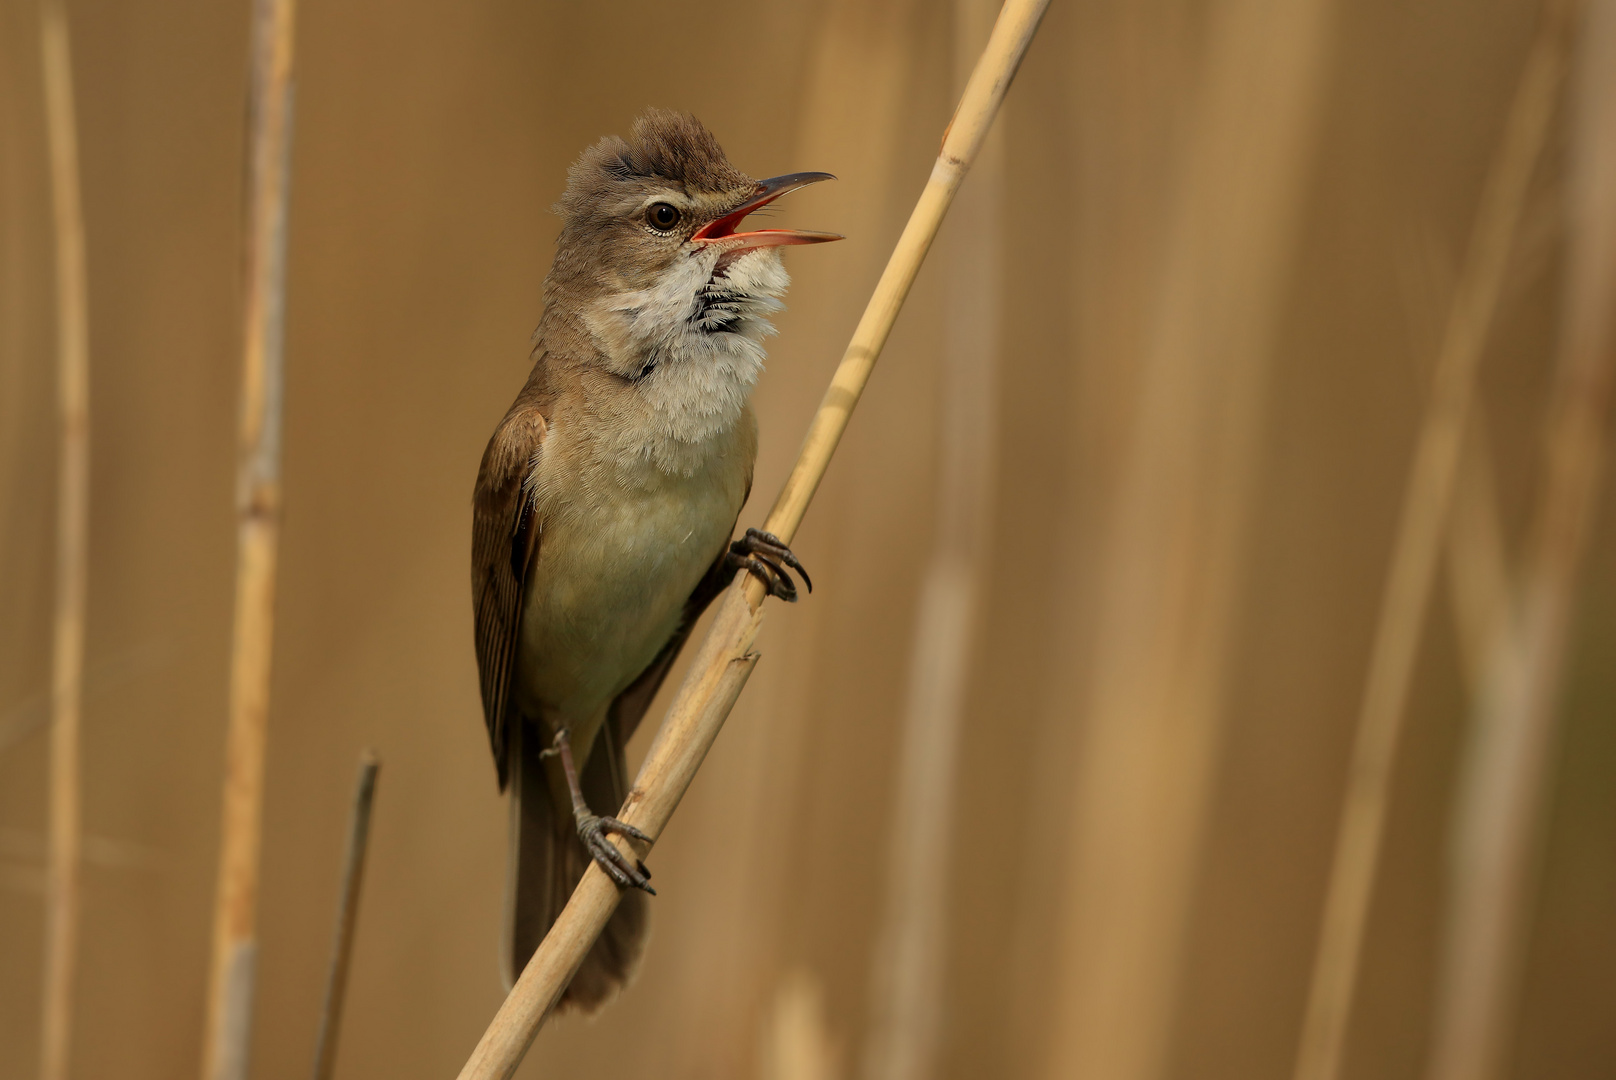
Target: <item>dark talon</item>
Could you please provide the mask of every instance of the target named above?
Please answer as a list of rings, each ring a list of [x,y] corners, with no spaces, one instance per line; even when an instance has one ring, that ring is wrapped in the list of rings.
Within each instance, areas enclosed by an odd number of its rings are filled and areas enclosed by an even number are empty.
[[[752,557],[765,564],[773,573],[777,575],[783,580],[789,582],[785,569],[781,564],[763,554],[757,554]]]
[[[745,536],[760,546],[765,548],[801,576],[809,592],[813,591],[811,579],[805,568],[786,544],[773,534],[756,528],[748,528]]]
[[[780,566],[761,556],[747,556],[742,561],[742,565],[765,585],[766,592],[788,602],[795,603],[798,597],[795,587]]]
[[[614,833],[650,843],[653,838],[637,828],[610,816],[603,816],[599,818],[603,831],[610,833]]]
[[[809,592],[813,589],[811,579],[799,560],[779,538],[768,532],[754,528],[748,528],[743,537],[732,542],[728,554],[730,564],[737,569],[745,569],[763,583],[768,594],[789,602],[796,602],[798,593],[785,568],[789,567],[801,577]]]
[[[591,857],[620,887],[641,889],[655,896],[655,890],[648,885],[649,874],[643,870],[643,865],[631,864],[623,853],[607,839],[609,833],[615,832],[641,839],[650,840],[643,832],[615,819],[589,815],[578,815],[577,831]]]

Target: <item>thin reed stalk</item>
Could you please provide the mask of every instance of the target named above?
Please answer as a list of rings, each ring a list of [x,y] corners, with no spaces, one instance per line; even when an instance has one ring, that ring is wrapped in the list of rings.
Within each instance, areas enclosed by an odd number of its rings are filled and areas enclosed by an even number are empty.
[[[779,986],[763,1032],[758,1080],[836,1080],[839,1074],[838,1047],[827,1031],[822,986],[811,974],[799,969],[788,973]]]
[[[1182,105],[1168,113],[1176,135],[1161,191],[1159,257],[1134,257],[1144,299],[1137,328],[1118,322],[1103,339],[1124,346],[1095,360],[1132,374],[1132,424],[1120,433],[1115,489],[1097,569],[1087,684],[1072,680],[1073,695],[1051,697],[1056,722],[1080,728],[1069,756],[1057,764],[1071,831],[1054,860],[1063,878],[1059,904],[1035,930],[1052,954],[1047,1013],[1031,1036],[1042,1050],[1036,1076],[1156,1080],[1166,1068],[1201,844],[1224,725],[1225,684],[1235,635],[1269,374],[1284,313],[1325,74],[1333,4],[1323,0],[1277,5],[1238,0],[1210,7]]]
[[[41,6],[42,67],[55,239],[59,448],[58,471],[56,581],[52,666],[49,795],[49,845],[47,858],[45,951],[40,1072],[42,1080],[66,1080],[69,1070],[82,844],[80,737],[88,557],[89,471],[89,384],[87,280],[69,30],[64,0],[44,0]]]
[[[256,960],[256,922],[263,785],[279,518],[286,226],[292,129],[294,0],[254,0],[248,127],[248,186],[244,294],[243,357],[237,488],[238,558],[220,857],[214,920],[212,963],[202,1067],[203,1080],[240,1080],[246,1075]]]
[[[1101,569],[1107,538],[1095,523],[1107,520],[1123,473],[1159,280],[1168,252],[1173,197],[1180,189],[1183,131],[1196,99],[1205,37],[1179,0],[1105,0],[1067,7],[1064,37],[1044,41],[1064,54],[1055,86],[1024,104],[1037,127],[1055,136],[1018,147],[1013,177],[1034,174],[1035,206],[1063,205],[1061,227],[1048,220],[1068,269],[1044,310],[1064,312],[1039,335],[1068,341],[1036,370],[1040,392],[1062,389],[1042,414],[1053,434],[1040,435],[1037,455],[1002,477],[1007,502],[1030,488],[1047,508],[1049,544],[1041,545],[1036,574],[1020,571],[1021,590],[1046,589],[1047,631],[1041,654],[1056,662],[1026,668],[1037,689],[1021,692],[1021,709],[1032,711],[1012,755],[1015,781],[993,818],[975,824],[1020,840],[998,859],[1004,869],[1047,858],[1057,867],[1049,873],[1015,874],[992,899],[1006,907],[1002,995],[991,1006],[998,1022],[993,1055],[1005,1075],[1036,1076],[1058,1023],[1054,993],[1063,963],[1056,936],[1072,914],[1071,894],[1057,879],[1073,816],[1073,767],[1085,732],[1076,715],[1098,676],[1089,660],[1105,627],[1095,614],[1107,575]],[[1011,691],[1003,672],[979,675],[999,696]],[[1026,414],[1028,405],[1006,397],[1006,421]],[[1006,356],[1004,389],[1011,390],[1010,373],[1028,362]],[[1038,279],[1016,271],[1006,276],[1024,289]],[[1031,832],[1021,827],[1027,821],[1056,823]],[[1008,426],[1002,435],[1008,449],[1017,429]],[[1006,345],[1022,335],[1007,323]],[[1006,571],[996,560],[995,580]],[[984,655],[1003,651],[989,644]]]
[[[1616,2],[1596,0],[1588,8],[1581,44],[1570,180],[1567,289],[1558,367],[1548,413],[1547,446],[1520,586],[1519,621],[1499,645],[1484,695],[1474,708],[1457,807],[1433,1056],[1428,1076],[1433,1080],[1491,1080],[1502,1075],[1511,1035],[1526,919],[1535,885],[1535,848],[1553,765],[1559,699],[1576,596],[1575,588],[1609,450],[1608,427],[1616,365]]]
[[[765,528],[789,543],[796,533],[955,193],[980,151],[996,113],[1047,6],[1047,0],[1007,0],[961,99],[929,178],[813,420],[796,463],[765,522]],[[763,589],[748,575],[739,575],[717,605],[716,614],[618,816],[654,837],[659,836],[689,785],[757,661],[753,646],[762,621]],[[621,899],[618,888],[595,866],[591,866],[553,927],[535,953],[459,1075],[464,1080],[511,1077],[554,1004]]]
[[[334,1072],[339,1034],[356,925],[359,899],[367,850],[375,785],[380,763],[374,751],[367,749],[361,755],[349,823],[348,839],[344,857],[341,888],[330,963],[312,1072],[313,1080],[330,1080]]]
[[[1483,695],[1500,634],[1507,633],[1513,624],[1515,599],[1510,568],[1505,553],[1491,453],[1481,410],[1473,411],[1461,455],[1446,543],[1447,580],[1466,684],[1472,703]]]
[[[1513,608],[1513,585],[1498,503],[1491,442],[1485,408],[1473,408],[1466,427],[1445,542],[1447,592],[1465,686],[1473,702],[1482,695],[1498,634],[1505,630]],[[1426,234],[1423,257],[1408,260],[1405,299],[1413,328],[1412,355],[1420,380],[1429,381],[1440,349],[1442,322],[1453,303],[1454,274]]]
[[[868,1080],[920,1080],[934,1074],[945,981],[949,846],[953,831],[957,765],[982,571],[987,555],[997,434],[996,369],[1001,300],[1001,206],[1005,164],[1002,133],[990,135],[953,210],[953,245],[949,251],[948,308],[942,352],[935,538],[920,589],[888,849],[885,911],[874,958],[870,1030],[863,1071]],[[965,85],[998,6],[992,0],[957,0],[953,11],[957,84]]]
[[[1449,520],[1480,359],[1493,320],[1526,203],[1530,182],[1546,142],[1564,69],[1564,25],[1555,8],[1546,9],[1529,52],[1483,190],[1434,369],[1431,393],[1421,425],[1380,610],[1357,727],[1295,1072],[1296,1080],[1335,1080],[1340,1075],[1366,923],[1386,820],[1394,763],[1435,572]]]

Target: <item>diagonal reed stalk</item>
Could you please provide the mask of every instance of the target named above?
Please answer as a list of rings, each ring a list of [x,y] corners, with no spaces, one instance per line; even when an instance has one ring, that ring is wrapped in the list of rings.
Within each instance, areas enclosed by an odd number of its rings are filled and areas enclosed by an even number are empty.
[[[80,731],[88,558],[89,464],[89,396],[87,284],[69,31],[64,0],[44,0],[41,7],[42,67],[55,239],[59,437],[56,580],[52,666],[49,795],[49,838],[40,1074],[42,1080],[64,1080],[68,1077],[81,864]]]
[[[1458,800],[1433,1052],[1428,1075],[1432,1080],[1491,1080],[1503,1074],[1533,883],[1534,850],[1553,759],[1559,691],[1564,672],[1576,583],[1608,453],[1608,426],[1616,364],[1616,2],[1597,0],[1589,6],[1581,42],[1569,194],[1568,273],[1559,362],[1548,411],[1546,454],[1520,582],[1518,618],[1495,652],[1488,681],[1475,707]]]
[[[244,294],[243,365],[237,486],[238,554],[230,700],[211,973],[202,1067],[202,1080],[240,1080],[246,1076],[256,958],[256,924],[266,728],[273,627],[273,606],[280,511],[280,462],[286,226],[292,129],[294,0],[254,0],[248,126],[248,186]]]
[[[1513,583],[1500,513],[1487,411],[1478,403],[1468,419],[1445,537],[1444,561],[1451,620],[1456,637],[1464,684],[1472,702],[1482,694],[1497,637],[1513,616]],[[1418,378],[1429,380],[1440,344],[1441,324],[1453,302],[1454,268],[1447,265],[1428,231],[1405,263],[1405,302],[1411,326],[1411,356]]]
[[[1444,559],[1449,606],[1465,687],[1473,702],[1482,694],[1497,637],[1513,616],[1513,584],[1500,512],[1486,409],[1479,402],[1468,419],[1445,537]],[[1426,235],[1423,257],[1410,258],[1406,264],[1405,299],[1411,324],[1411,356],[1418,377],[1428,381],[1439,349],[1441,326],[1436,325],[1452,305],[1454,276]]]
[[[982,147],[996,113],[1044,13],[1048,0],[1007,0],[965,90],[928,180],[813,420],[797,460],[763,527],[789,543],[796,533],[955,193]],[[618,817],[655,837],[660,835],[693,778],[758,659],[752,647],[761,626],[763,593],[756,580],[742,573],[722,597],[710,629],[694,659]],[[460,1073],[460,1080],[504,1080],[514,1073],[554,1004],[620,901],[619,890],[592,864],[568,904],[535,953]],[[646,846],[620,841],[631,856],[643,856]]]
[[[1460,461],[1446,541],[1447,578],[1454,625],[1459,641],[1465,684],[1473,702],[1483,694],[1497,637],[1511,626],[1515,615],[1512,573],[1505,551],[1490,444],[1479,408],[1472,415]]]
[[[1513,580],[1505,546],[1486,410],[1477,404],[1468,419],[1445,539],[1444,559],[1451,620],[1456,635],[1464,683],[1472,702],[1482,694],[1496,639],[1513,616]],[[1441,320],[1452,306],[1455,268],[1448,266],[1430,233],[1425,232],[1405,263],[1405,301],[1411,326],[1411,357],[1420,378],[1428,381],[1440,346]]]
[[[357,919],[357,913],[368,842],[375,788],[380,762],[374,751],[367,749],[361,755],[349,825],[349,835],[343,863],[342,884],[312,1073],[313,1080],[330,1080],[334,1073],[339,1034]]]
[[[1481,354],[1495,314],[1533,174],[1546,142],[1564,70],[1564,17],[1558,5],[1545,8],[1487,176],[1432,377],[1431,395],[1420,429],[1379,616],[1355,738],[1295,1072],[1295,1080],[1335,1080],[1341,1073],[1348,1025],[1389,800],[1394,763],[1426,613],[1453,499]]]

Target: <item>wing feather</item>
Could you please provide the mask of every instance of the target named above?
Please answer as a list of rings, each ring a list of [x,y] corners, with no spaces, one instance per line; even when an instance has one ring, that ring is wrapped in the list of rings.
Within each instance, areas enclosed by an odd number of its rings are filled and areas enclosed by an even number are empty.
[[[542,530],[525,483],[548,430],[538,402],[524,392],[498,427],[485,450],[474,495],[472,573],[476,649],[484,714],[502,790],[507,782],[508,719],[512,711],[511,691],[518,644],[526,576],[536,554]]]

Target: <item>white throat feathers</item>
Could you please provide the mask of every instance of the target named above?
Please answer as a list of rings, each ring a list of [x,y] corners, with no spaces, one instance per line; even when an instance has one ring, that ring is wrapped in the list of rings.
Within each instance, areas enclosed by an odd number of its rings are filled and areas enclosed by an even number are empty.
[[[712,249],[679,260],[650,288],[612,294],[595,303],[584,317],[618,374],[635,382],[645,410],[640,423],[627,425],[613,454],[622,464],[650,463],[665,472],[691,475],[704,461],[703,446],[731,429],[743,412],[750,392],[763,368],[765,338],[776,332],[768,317],[784,307],[780,299],[791,282],[775,248],[762,248],[727,257]]]

